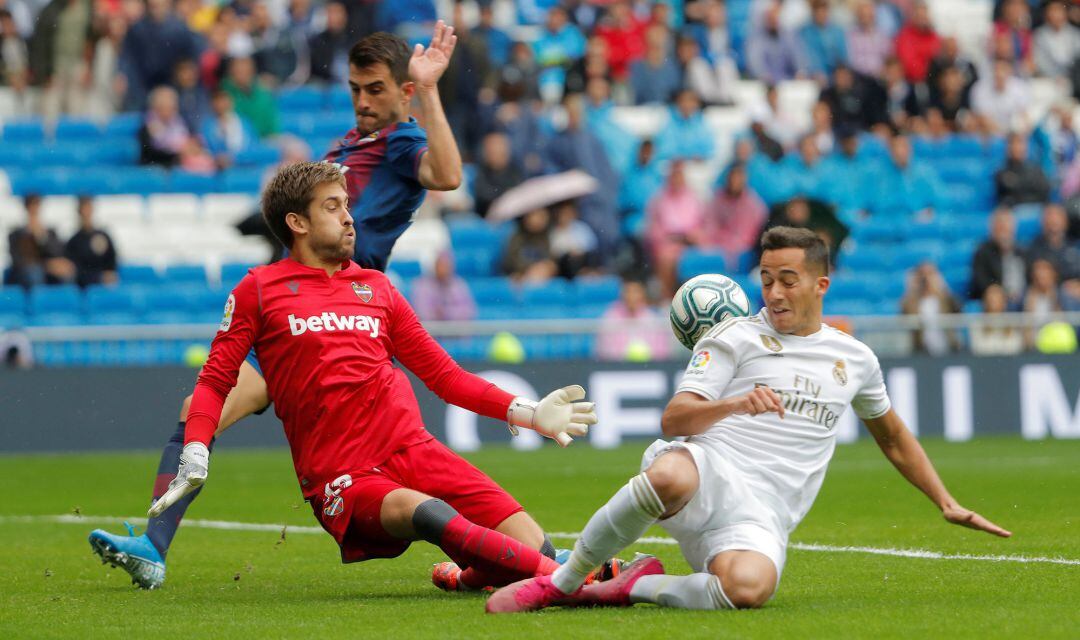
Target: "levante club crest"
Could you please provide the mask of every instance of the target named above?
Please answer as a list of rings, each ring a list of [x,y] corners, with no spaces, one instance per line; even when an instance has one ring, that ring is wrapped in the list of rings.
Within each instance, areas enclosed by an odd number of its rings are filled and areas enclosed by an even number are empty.
[[[372,289],[370,285],[357,283],[352,281],[351,285],[356,295],[360,298],[362,302],[367,303],[372,299],[373,293]]]
[[[332,500],[326,502],[323,510],[325,515],[329,517],[333,517],[343,512],[343,498],[339,495],[335,495]]]

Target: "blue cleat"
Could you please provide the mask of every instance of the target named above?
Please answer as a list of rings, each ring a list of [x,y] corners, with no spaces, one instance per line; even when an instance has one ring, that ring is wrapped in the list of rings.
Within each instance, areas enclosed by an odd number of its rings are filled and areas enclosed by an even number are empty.
[[[163,584],[165,577],[165,565],[164,560],[157,549],[145,534],[136,537],[134,527],[125,522],[129,535],[125,536],[114,535],[101,529],[95,529],[89,536],[89,542],[94,553],[100,557],[103,564],[108,562],[111,566],[123,568],[132,577],[132,582],[141,588],[150,590],[158,588]]]

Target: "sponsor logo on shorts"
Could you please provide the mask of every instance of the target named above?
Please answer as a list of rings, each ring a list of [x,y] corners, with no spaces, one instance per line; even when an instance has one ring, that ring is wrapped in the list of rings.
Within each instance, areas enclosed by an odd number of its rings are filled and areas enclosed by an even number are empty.
[[[226,332],[230,329],[236,305],[235,295],[230,294],[225,305],[222,319],[219,328],[219,332]]]
[[[373,296],[372,288],[368,284],[364,284],[353,282],[351,284],[355,294],[359,297],[362,302],[369,303]]]
[[[299,318],[290,313],[288,317],[290,331],[293,336],[301,335],[309,331],[313,332],[358,331],[368,332],[371,338],[377,338],[379,334],[380,319],[365,315],[339,315],[333,312],[324,312],[319,315],[315,315],[305,318]]]

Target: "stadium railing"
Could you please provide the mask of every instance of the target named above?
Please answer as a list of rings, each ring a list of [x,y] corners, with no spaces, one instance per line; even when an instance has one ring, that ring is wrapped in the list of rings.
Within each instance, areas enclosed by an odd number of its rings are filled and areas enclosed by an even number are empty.
[[[193,346],[206,346],[216,331],[216,324],[140,324],[93,326],[37,326],[20,330],[32,341],[39,364],[51,366],[178,364],[185,361],[185,351]],[[521,346],[520,358],[527,360],[547,360],[595,358],[595,338],[600,331],[641,331],[642,322],[629,321],[617,322],[586,318],[560,319],[499,319],[464,322],[429,322],[424,325],[457,358],[463,360],[481,360],[501,357],[491,351],[494,336],[510,333]],[[903,356],[912,354],[916,331],[952,331],[966,344],[971,331],[988,328],[1034,332],[1052,321],[1074,327],[1080,326],[1080,311],[1047,314],[1016,313],[986,314],[971,313],[940,315],[928,323],[918,316],[902,315],[827,316],[826,321],[853,334],[873,348],[879,356]],[[669,331],[666,318],[657,318],[652,329]],[[672,353],[677,360],[686,354],[680,348],[673,348]]]

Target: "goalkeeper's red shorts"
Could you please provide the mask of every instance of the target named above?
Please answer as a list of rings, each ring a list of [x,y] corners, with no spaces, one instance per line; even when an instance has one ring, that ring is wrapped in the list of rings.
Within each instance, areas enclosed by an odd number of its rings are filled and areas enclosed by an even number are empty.
[[[489,477],[438,441],[433,438],[394,453],[383,463],[368,471],[350,476],[347,484],[343,481],[310,501],[315,515],[323,527],[339,544],[343,563],[400,556],[409,546],[411,541],[396,539],[386,532],[380,521],[381,506],[385,496],[396,489],[407,488],[444,500],[468,520],[480,526],[494,529],[509,517],[524,509],[517,501]]]

